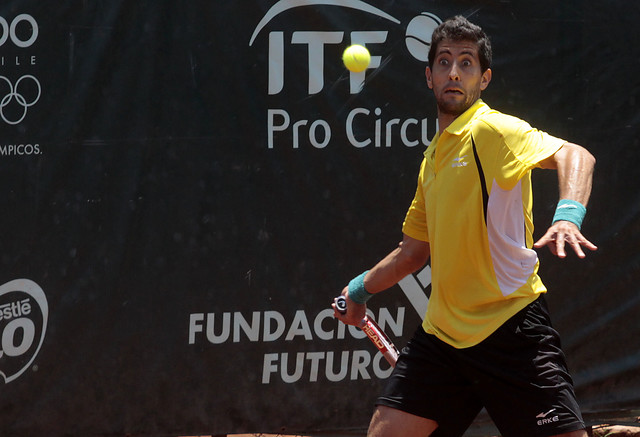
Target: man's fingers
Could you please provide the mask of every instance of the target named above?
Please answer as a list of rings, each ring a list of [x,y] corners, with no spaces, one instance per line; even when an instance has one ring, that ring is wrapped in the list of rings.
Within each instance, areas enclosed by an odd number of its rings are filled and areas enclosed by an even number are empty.
[[[341,295],[345,297],[345,302],[346,306],[338,304],[338,298],[335,297],[331,305],[334,311],[334,317],[344,323],[350,325],[359,326],[359,324],[366,314],[366,304],[357,304],[348,297],[348,288],[345,286]]]
[[[597,250],[597,246],[596,246],[588,240],[587,240],[583,238],[575,244],[574,249],[580,258],[584,258],[587,256],[586,255],[583,250],[583,247],[593,251]]]
[[[564,235],[560,234],[555,238],[556,255],[560,258],[565,258],[566,256],[565,247],[565,243],[566,241]]]
[[[598,249],[598,247],[594,244],[585,238],[583,236],[583,242],[582,240],[581,245],[592,251],[594,251]]]
[[[555,241],[550,241],[547,245],[550,251],[554,256],[558,256],[558,254],[556,246]]]
[[[576,229],[569,229],[558,226],[552,226],[544,236],[534,243],[534,248],[540,248],[546,245],[554,255],[564,259],[566,255],[567,246],[571,247],[579,258],[586,258],[583,247],[593,251],[597,250],[597,246],[588,240]]]
[[[582,249],[581,244],[577,241],[575,241],[571,243],[571,246],[579,258],[585,258],[586,256]]]
[[[555,239],[555,233],[550,231],[547,231],[538,241],[534,243],[534,247],[539,248],[543,247],[550,244],[551,242],[552,244]]]

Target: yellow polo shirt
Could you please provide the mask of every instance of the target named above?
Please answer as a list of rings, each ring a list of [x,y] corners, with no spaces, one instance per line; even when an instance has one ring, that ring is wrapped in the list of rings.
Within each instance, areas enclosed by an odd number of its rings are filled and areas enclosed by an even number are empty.
[[[425,152],[419,175],[416,195],[407,213],[403,228],[404,234],[419,240],[429,242],[431,251],[432,291],[423,325],[424,329],[457,348],[471,347],[485,339],[507,320],[547,290],[537,274],[539,264],[536,252],[532,250],[533,236],[531,170],[560,149],[565,141],[533,128],[524,121],[491,109],[479,99],[473,106],[460,116],[443,132],[436,135]]]

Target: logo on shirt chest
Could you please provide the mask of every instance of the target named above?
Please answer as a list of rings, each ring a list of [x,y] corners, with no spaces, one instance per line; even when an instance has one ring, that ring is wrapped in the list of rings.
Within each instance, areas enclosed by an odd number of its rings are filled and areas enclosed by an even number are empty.
[[[460,167],[464,167],[468,165],[468,162],[464,159],[469,155],[464,155],[460,157],[454,159],[452,164],[451,165],[452,168]]]

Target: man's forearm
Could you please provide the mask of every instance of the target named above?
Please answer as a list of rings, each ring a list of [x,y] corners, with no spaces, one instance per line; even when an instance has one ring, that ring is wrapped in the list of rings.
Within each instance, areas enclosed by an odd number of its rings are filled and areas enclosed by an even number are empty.
[[[582,248],[584,247],[590,250],[597,250],[597,246],[585,238],[580,231],[583,219],[586,213],[586,207],[591,193],[592,179],[595,163],[595,158],[585,149],[580,146],[570,143],[566,143],[553,156],[540,163],[543,168],[557,168],[558,174],[560,200],[553,219],[553,224],[541,238],[534,243],[534,247],[539,248],[547,245],[553,254],[561,258],[566,258],[565,245],[572,247],[580,259],[586,256]]]
[[[364,284],[366,289],[369,293],[374,294],[387,289],[394,285],[409,274],[417,270],[425,264],[429,257],[430,252],[428,243],[413,239],[406,236],[398,247],[372,268],[366,276]]]
[[[569,199],[577,201],[586,206],[590,197],[592,185],[592,179],[595,163],[595,158],[585,149],[572,143],[566,143],[560,151],[556,153],[556,161],[558,174],[559,188],[559,194],[561,199]]]

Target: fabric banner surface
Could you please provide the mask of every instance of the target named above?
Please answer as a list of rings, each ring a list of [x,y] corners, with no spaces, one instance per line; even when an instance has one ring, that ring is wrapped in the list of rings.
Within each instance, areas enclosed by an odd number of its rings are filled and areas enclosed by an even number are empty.
[[[600,248],[583,260],[554,258],[546,249],[538,251],[554,325],[560,331],[582,409],[589,421],[640,410],[640,195],[637,176],[640,77],[637,73],[640,11],[628,1],[450,1],[270,0],[162,2],[4,0],[0,6],[0,165],[2,244],[0,279],[0,373],[4,382],[0,399],[0,434],[15,436],[74,436],[107,435],[166,436],[263,432],[323,434],[365,430],[376,398],[391,369],[360,330],[337,323],[329,304],[347,282],[397,246],[405,213],[413,197],[422,154],[437,130],[435,102],[424,76],[432,30],[443,20],[458,13],[481,25],[491,37],[494,53],[493,80],[481,98],[495,109],[525,119],[535,127],[587,148],[597,159],[593,191],[582,233]],[[428,302],[431,270],[427,266],[369,302],[371,314],[400,348],[419,325]],[[536,238],[548,227],[558,199],[557,177],[554,171],[534,170]],[[353,42],[367,45],[373,57],[368,71],[350,74],[341,63],[341,52]]]

